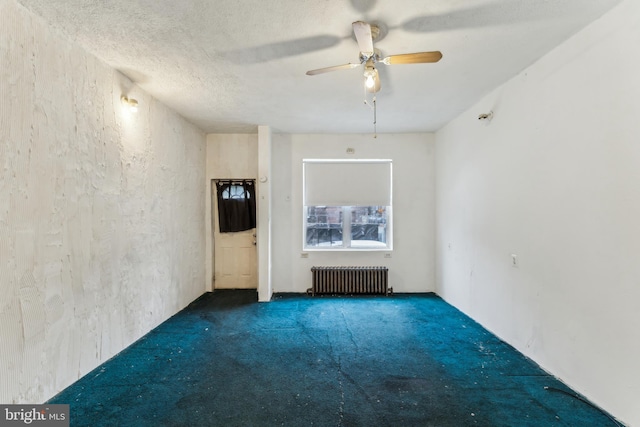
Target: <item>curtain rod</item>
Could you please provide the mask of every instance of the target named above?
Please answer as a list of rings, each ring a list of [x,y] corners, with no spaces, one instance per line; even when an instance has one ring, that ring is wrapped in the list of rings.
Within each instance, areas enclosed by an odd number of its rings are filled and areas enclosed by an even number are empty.
[[[247,182],[249,181],[255,183],[255,179],[231,178],[220,178],[218,179],[214,179],[214,182],[218,183],[221,182],[242,183]]]

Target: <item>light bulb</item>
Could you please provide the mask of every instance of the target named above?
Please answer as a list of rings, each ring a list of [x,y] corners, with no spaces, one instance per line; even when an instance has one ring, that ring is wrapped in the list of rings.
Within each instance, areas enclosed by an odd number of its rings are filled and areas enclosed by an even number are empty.
[[[137,113],[138,111],[138,104],[137,100],[133,99],[129,99],[129,110],[133,113]]]
[[[366,77],[365,83],[366,87],[370,89],[374,87],[375,83],[375,82],[374,78],[372,74],[368,74]]]
[[[379,88],[378,72],[373,65],[367,65],[364,71],[365,83],[365,87],[367,91],[372,92],[376,92]]]
[[[132,98],[128,98],[128,97],[123,95],[122,97],[121,95],[121,102],[128,108],[131,113],[135,113],[138,112],[138,102],[137,100]]]

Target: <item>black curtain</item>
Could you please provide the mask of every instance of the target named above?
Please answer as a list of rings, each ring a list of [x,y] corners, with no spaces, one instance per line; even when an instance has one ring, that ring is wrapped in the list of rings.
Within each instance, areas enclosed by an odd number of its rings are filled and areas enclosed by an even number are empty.
[[[255,182],[252,180],[220,180],[216,182],[218,207],[219,227],[220,232],[235,232],[249,230],[256,227],[256,209]]]

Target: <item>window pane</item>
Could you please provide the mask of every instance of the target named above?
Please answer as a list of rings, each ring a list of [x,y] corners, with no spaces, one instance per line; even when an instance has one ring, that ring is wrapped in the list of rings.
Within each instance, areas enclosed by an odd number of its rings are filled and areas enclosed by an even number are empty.
[[[390,249],[390,233],[388,228],[390,220],[390,207],[384,206],[367,206],[363,207],[349,206],[306,206],[305,210],[306,216],[305,221],[306,235],[305,248],[330,249]],[[347,222],[342,218],[348,218]]]
[[[307,208],[306,235],[306,243],[307,247],[334,247],[343,245],[342,231],[343,227],[343,222],[342,207],[328,206],[311,206]]]
[[[368,206],[366,207],[351,207],[351,247],[385,247],[387,242],[386,236],[387,218],[387,210],[385,206]]]
[[[241,185],[230,185],[222,192],[222,198],[226,200],[229,199],[238,199],[242,200],[250,198],[250,193],[248,192],[245,193],[245,188]]]

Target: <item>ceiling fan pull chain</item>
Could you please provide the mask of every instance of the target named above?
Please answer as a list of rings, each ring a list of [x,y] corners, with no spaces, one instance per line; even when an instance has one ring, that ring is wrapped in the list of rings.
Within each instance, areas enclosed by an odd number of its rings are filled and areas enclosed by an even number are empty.
[[[373,103],[368,101],[368,92],[365,87],[364,94],[364,104],[367,106],[371,109],[375,108],[374,107],[373,102],[376,102],[375,101],[375,94],[372,94],[373,98],[372,99]]]
[[[371,109],[371,107],[369,103],[367,97],[368,99],[368,94],[366,89],[367,88],[363,86],[364,98],[364,103],[367,107],[368,105]]]
[[[373,118],[374,116],[373,124],[375,125],[377,122],[377,116],[376,99],[374,95],[373,102]]]
[[[376,98],[374,94],[373,101],[373,114],[374,118],[373,122],[374,128],[374,138],[377,138],[377,125],[376,127],[377,121],[377,117]]]
[[[368,92],[365,87],[364,94],[364,104],[371,108],[373,112],[373,119],[374,133],[373,137],[377,139],[377,102],[376,95],[372,93],[372,102],[370,103],[367,98],[368,98]]]

